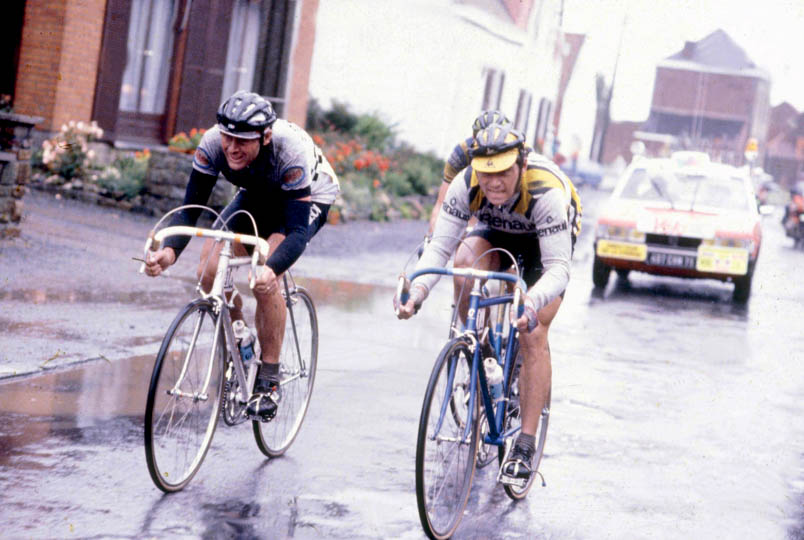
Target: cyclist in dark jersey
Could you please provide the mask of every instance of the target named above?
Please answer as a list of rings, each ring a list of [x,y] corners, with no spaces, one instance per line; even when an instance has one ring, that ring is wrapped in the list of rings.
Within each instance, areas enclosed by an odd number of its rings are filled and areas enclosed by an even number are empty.
[[[255,324],[261,351],[261,363],[252,397],[247,408],[249,416],[269,421],[275,414],[279,397],[279,356],[285,326],[285,307],[277,280],[301,255],[310,239],[325,224],[328,210],[340,190],[337,177],[321,151],[303,129],[277,117],[270,102],[255,93],[239,91],[223,102],[217,111],[217,124],[206,132],[195,153],[192,170],[186,190],[184,204],[206,205],[219,174],[240,188],[221,216],[230,230],[248,234],[255,234],[251,220],[243,213],[234,215],[239,209],[247,210],[254,216],[260,236],[268,239],[272,251],[258,275],[253,292],[257,302]],[[187,237],[170,237],[163,248],[149,255],[145,272],[154,277],[174,263],[189,241]],[[221,244],[207,239],[202,251],[199,275],[206,290],[211,289]],[[186,209],[174,215],[169,225],[195,225],[201,209]],[[242,321],[242,299],[236,295],[231,318]],[[235,255],[246,255],[246,248],[235,243]]]
[[[529,288],[525,300],[525,314],[516,321],[524,356],[519,385],[522,407],[522,429],[508,458],[502,467],[502,474],[519,479],[528,479],[532,473],[531,462],[535,447],[534,437],[550,385],[552,368],[548,339],[549,327],[559,308],[569,280],[570,261],[575,240],[580,230],[581,204],[573,185],[554,163],[526,146],[524,136],[510,125],[492,124],[478,133],[471,149],[472,160],[461,179],[451,182],[437,221],[432,241],[427,245],[416,268],[443,267],[455,251],[454,266],[500,271],[513,265],[496,250],[476,261],[477,256],[494,247],[506,249],[523,262],[523,276]],[[399,318],[406,319],[414,315],[438,279],[439,275],[424,275],[412,282],[409,302],[400,306],[398,299],[393,299]],[[465,278],[454,277],[455,303],[460,306],[463,321],[468,307],[468,295],[464,291]],[[461,237],[471,217],[477,218],[478,224],[461,243]]]

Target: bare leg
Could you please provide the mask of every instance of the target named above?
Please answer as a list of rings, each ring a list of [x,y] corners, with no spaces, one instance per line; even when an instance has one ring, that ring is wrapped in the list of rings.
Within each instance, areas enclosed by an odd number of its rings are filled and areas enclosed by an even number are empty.
[[[561,304],[562,298],[558,297],[538,312],[539,325],[530,333],[520,334],[523,363],[520,373],[519,388],[521,398],[522,420],[522,433],[529,435],[535,435],[538,428],[541,411],[545,404],[551,383],[551,358],[548,340],[549,327]]]
[[[197,277],[201,282],[201,286],[205,292],[209,292],[213,284],[219,256],[223,244],[212,239],[207,239],[203,246],[197,271]],[[230,309],[231,320],[243,320],[242,307],[243,302],[241,296],[237,295],[234,301],[234,307]],[[241,245],[234,245],[234,252],[235,256],[243,256],[247,255],[245,248]]]
[[[468,237],[459,246],[454,259],[454,267],[472,267],[484,270],[495,269],[499,268],[499,252],[493,252],[484,256],[479,261],[474,260],[481,254],[493,247],[488,241],[480,237]],[[472,279],[455,276],[453,279],[455,304],[459,306],[459,315],[461,322],[465,323],[472,285]]]
[[[285,329],[286,317],[285,303],[281,293],[282,287],[282,275],[278,275],[277,280],[277,287],[270,292],[263,294],[254,293],[257,303],[255,318],[255,325],[262,352],[262,363],[278,364]],[[284,240],[285,236],[275,232],[268,239],[271,252]]]

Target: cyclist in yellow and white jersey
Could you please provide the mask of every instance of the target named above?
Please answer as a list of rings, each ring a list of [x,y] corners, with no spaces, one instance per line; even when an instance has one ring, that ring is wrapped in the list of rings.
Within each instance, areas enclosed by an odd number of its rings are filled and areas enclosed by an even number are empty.
[[[522,261],[524,279],[529,287],[525,300],[525,313],[517,322],[523,356],[519,387],[522,407],[522,429],[502,470],[504,475],[527,480],[532,473],[531,462],[535,447],[534,437],[550,385],[552,368],[548,339],[550,325],[560,306],[569,280],[571,258],[576,237],[580,231],[581,204],[573,185],[554,163],[525,146],[525,137],[510,124],[493,124],[478,132],[471,150],[472,162],[460,179],[451,182],[437,221],[432,241],[426,246],[416,268],[444,267],[455,250],[454,266],[500,271],[508,269],[513,264],[495,251],[476,261],[476,256],[494,247],[504,248]],[[412,281],[409,302],[402,306],[394,299],[399,318],[406,319],[414,315],[440,276],[429,274]],[[463,293],[464,278],[454,277],[455,298],[463,321],[468,307],[468,293]],[[460,238],[471,217],[477,217],[478,223],[461,244]]]

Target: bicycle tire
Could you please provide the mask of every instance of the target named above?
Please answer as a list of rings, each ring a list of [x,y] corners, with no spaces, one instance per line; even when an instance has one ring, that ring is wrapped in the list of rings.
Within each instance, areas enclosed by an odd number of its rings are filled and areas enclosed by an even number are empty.
[[[286,324],[282,347],[280,353],[280,382],[282,395],[276,415],[270,422],[252,421],[252,427],[257,444],[262,453],[269,457],[278,457],[285,453],[297,436],[307,411],[314,384],[317,365],[318,339],[318,327],[316,310],[310,294],[303,287],[297,287],[290,295]]]
[[[146,461],[151,478],[158,488],[166,492],[175,492],[185,487],[198,471],[211,444],[219,416],[224,378],[225,350],[225,339],[222,332],[214,346],[217,318],[213,303],[200,298],[184,307],[170,325],[155,360],[147,397],[144,421],[144,434]],[[181,394],[171,393],[178,381]],[[209,382],[204,393],[204,384],[208,376]],[[218,348],[212,356],[212,346]]]
[[[449,371],[464,362],[470,363],[473,356],[468,342],[460,337],[447,342],[436,360],[424,397],[419,424],[416,454],[416,493],[419,516],[425,533],[432,539],[445,539],[452,535],[461,521],[471,488],[476,466],[479,425],[477,418],[478,406],[474,407],[473,415],[467,418],[471,425],[468,441],[464,439],[465,424],[456,420],[454,415],[446,411],[445,399],[452,400],[451,389],[449,389]],[[432,434],[439,422],[442,409],[441,431],[437,434]],[[444,471],[437,470],[443,465],[447,465]],[[453,386],[456,378],[453,370]]]
[[[547,430],[549,423],[549,415],[551,399],[551,389],[548,389],[546,401],[542,411],[540,420],[536,435],[536,447],[532,463],[533,472],[527,484],[520,488],[512,485],[502,484],[506,493],[512,500],[521,500],[526,496],[532,487],[543,455],[546,439]],[[509,373],[507,382],[506,411],[503,423],[503,432],[521,424],[518,384],[522,361],[517,342],[516,360],[514,366]],[[505,447],[501,445],[498,449],[498,462],[501,466],[504,459]]]

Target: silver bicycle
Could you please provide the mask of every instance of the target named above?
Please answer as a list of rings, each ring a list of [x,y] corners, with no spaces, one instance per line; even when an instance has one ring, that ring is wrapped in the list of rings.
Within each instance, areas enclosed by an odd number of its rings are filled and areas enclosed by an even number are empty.
[[[246,415],[246,405],[252,391],[258,367],[258,359],[246,365],[242,359],[235,339],[230,312],[237,290],[234,284],[234,272],[238,267],[251,265],[251,288],[258,269],[268,254],[268,243],[261,238],[222,230],[173,225],[151,233],[145,245],[145,253],[156,249],[171,235],[212,238],[223,243],[212,288],[207,294],[198,283],[199,298],[186,305],[176,316],[165,335],[155,361],[147,398],[144,423],[145,454],[150,476],[157,487],[166,492],[178,491],[185,487],[197,472],[209,448],[220,416],[230,427],[250,420],[257,445],[263,454],[270,457],[280,456],[289,448],[298,433],[307,411],[316,373],[318,341],[317,317],[312,298],[304,288],[296,285],[289,271],[283,275],[282,288],[287,314],[284,337],[280,355],[280,381],[282,397],[275,418],[269,422],[254,421]],[[233,249],[235,243],[254,247],[252,256],[235,257]]]

